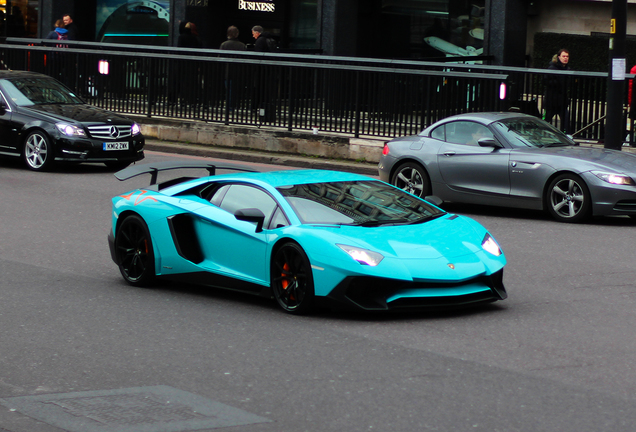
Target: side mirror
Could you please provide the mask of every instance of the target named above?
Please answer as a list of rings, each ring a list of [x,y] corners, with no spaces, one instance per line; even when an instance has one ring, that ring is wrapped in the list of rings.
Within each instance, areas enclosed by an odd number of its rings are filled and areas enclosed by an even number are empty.
[[[478,145],[481,147],[492,147],[496,149],[501,148],[503,148],[503,146],[493,138],[482,138],[478,140]]]
[[[261,210],[254,208],[238,209],[234,215],[237,220],[249,222],[256,223],[256,231],[257,233],[262,231],[265,218],[265,216]]]
[[[427,195],[424,199],[428,202],[438,207],[439,207],[443,204],[443,200],[440,198],[436,196],[432,195],[428,196]]]
[[[7,111],[7,107],[5,101],[0,99],[0,115],[4,115]]]

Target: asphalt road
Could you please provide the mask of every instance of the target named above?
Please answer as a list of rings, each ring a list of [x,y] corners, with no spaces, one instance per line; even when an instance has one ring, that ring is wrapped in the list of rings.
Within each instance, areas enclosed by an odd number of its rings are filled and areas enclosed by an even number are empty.
[[[0,430],[15,432],[112,432],[212,430],[251,432],[306,431],[577,431],[633,431],[636,420],[636,369],[632,364],[636,348],[636,293],[635,222],[627,218],[607,218],[576,226],[554,222],[541,213],[487,208],[449,207],[449,211],[468,214],[483,223],[502,245],[508,259],[504,280],[509,293],[508,300],[471,310],[426,314],[367,315],[324,311],[309,317],[289,316],[279,311],[273,302],[234,293],[173,285],[152,289],[135,289],[125,284],[110,257],[106,239],[110,224],[110,197],[146,184],[146,177],[119,183],[102,165],[80,165],[49,173],[32,173],[13,162],[0,161]],[[186,405],[198,402],[216,409],[216,423],[163,417],[165,405],[150,413],[141,406],[155,395]],[[148,151],[147,162],[181,157]],[[282,168],[256,164],[259,169]],[[125,417],[143,413],[144,419]]]

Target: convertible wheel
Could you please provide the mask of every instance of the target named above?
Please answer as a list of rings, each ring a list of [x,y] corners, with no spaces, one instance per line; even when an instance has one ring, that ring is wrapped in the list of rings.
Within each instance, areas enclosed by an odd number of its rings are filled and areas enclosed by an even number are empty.
[[[273,293],[276,300],[282,309],[288,313],[297,314],[305,314],[311,310],[315,296],[311,266],[308,258],[300,246],[295,243],[290,242],[281,246],[276,252],[272,259],[271,266],[271,284]]]
[[[565,222],[578,222],[582,221],[588,217],[591,209],[591,199],[589,191],[584,181],[578,176],[571,174],[562,174],[554,179],[551,183],[547,191],[547,200],[548,210],[553,217],[558,221]]]
[[[28,168],[35,171],[44,171],[51,165],[54,158],[53,151],[49,138],[44,132],[36,131],[30,133],[24,141],[23,154],[23,158]]]
[[[118,228],[115,239],[115,245],[120,272],[126,281],[133,286],[151,286],[155,279],[154,256],[153,249],[149,231],[143,219],[135,215],[127,217]]]
[[[424,198],[429,195],[431,192],[430,182],[424,168],[419,164],[412,162],[407,162],[400,165],[396,170],[391,180],[391,184],[410,193],[419,197]]]

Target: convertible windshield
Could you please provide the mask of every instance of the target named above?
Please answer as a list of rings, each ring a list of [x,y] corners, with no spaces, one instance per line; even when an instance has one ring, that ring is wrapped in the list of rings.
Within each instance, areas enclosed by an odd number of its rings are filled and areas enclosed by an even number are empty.
[[[26,106],[50,104],[80,104],[84,102],[68,89],[55,80],[46,78],[22,78],[20,79],[13,79],[4,81],[3,85],[10,99],[19,106]]]
[[[567,146],[576,144],[567,136],[549,124],[538,119],[530,118],[514,118],[494,123],[494,127],[507,138],[507,139],[514,147],[536,147]]]
[[[446,213],[423,200],[401,190],[379,181],[364,181],[336,182],[293,185],[278,188],[279,192],[285,197],[303,223],[308,224],[330,224],[372,226],[420,223]]]

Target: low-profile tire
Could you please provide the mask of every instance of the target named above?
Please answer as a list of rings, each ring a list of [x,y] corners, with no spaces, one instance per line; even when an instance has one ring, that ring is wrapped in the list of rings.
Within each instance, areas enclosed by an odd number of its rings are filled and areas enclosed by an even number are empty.
[[[584,221],[590,216],[591,210],[591,198],[589,190],[584,181],[577,175],[566,173],[555,177],[550,184],[546,192],[546,205],[549,213],[556,221],[573,223]]]
[[[34,171],[45,171],[52,165],[54,158],[54,153],[52,144],[47,134],[42,131],[34,131],[28,134],[23,144],[22,155],[24,162],[28,168]]]
[[[415,162],[405,162],[397,167],[391,179],[391,184],[410,193],[419,197],[424,198],[431,194],[431,187],[429,178],[424,168],[419,164]]]
[[[287,242],[277,249],[271,260],[271,273],[270,273],[272,293],[278,304],[285,312],[293,314],[307,314],[312,310],[315,297],[313,278],[310,261],[301,247],[297,244],[293,242]]]
[[[118,227],[115,238],[115,247],[118,266],[123,277],[128,283],[134,286],[145,287],[152,286],[155,280],[155,274],[154,255],[152,243],[148,227],[141,217],[134,215],[130,215],[125,218]]]
[[[106,162],[105,161],[105,166],[109,169],[113,171],[118,171],[123,169],[127,167],[132,163],[130,162],[110,161]]]

